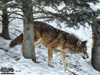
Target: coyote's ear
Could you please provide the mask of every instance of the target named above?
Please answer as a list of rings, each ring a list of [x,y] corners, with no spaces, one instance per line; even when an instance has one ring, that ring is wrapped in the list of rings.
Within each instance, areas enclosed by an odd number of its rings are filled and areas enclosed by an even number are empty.
[[[86,41],[83,41],[82,44],[86,44],[87,43],[87,39]]]
[[[82,43],[79,39],[77,42],[77,46],[78,44],[80,46]]]

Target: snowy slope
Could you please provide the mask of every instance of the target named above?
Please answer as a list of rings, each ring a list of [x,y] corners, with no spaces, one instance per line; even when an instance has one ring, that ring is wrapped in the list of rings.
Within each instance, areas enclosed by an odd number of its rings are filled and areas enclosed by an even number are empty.
[[[21,45],[18,45],[13,48],[9,48],[8,46],[11,40],[6,40],[1,37],[0,38],[0,56],[1,54],[0,61],[0,67],[14,68],[14,72],[15,74],[13,75],[73,75],[72,73],[64,70],[63,68],[59,54],[59,52],[53,52],[53,56],[52,65],[55,67],[50,67],[48,66],[47,57],[47,48],[46,48],[42,46],[40,48],[36,48],[36,55],[37,61],[41,62],[39,63],[35,63],[31,61],[33,60],[29,59],[25,59],[22,55],[21,49]],[[68,53],[69,57],[66,57],[68,65],[68,68],[76,74],[79,75],[100,75],[100,72],[99,72],[92,68],[91,63],[91,42],[92,44],[91,36],[92,38],[91,31],[91,27],[88,28],[90,29],[85,28],[85,29],[81,27],[79,30],[75,30],[72,28],[65,28],[63,26],[61,30],[63,30],[70,33],[74,33],[77,36],[82,40],[86,40],[88,41],[87,44],[88,51],[87,49],[90,58],[84,60],[83,58],[78,55]],[[23,32],[23,24],[22,20],[17,20],[17,19],[11,22],[9,27],[10,29],[10,35],[12,39],[13,39],[19,35]],[[58,28],[54,22],[51,22],[53,23],[49,23],[52,25],[57,28]],[[6,51],[9,50],[8,52]]]

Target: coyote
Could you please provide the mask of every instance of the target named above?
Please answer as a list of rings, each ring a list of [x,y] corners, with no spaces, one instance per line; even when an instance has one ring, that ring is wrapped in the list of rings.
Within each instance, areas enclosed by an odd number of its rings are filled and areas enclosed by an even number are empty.
[[[34,24],[34,42],[35,48],[41,45],[41,44],[46,47],[47,47],[48,51],[48,65],[51,66],[52,66],[51,61],[52,63],[52,53],[53,51],[57,51],[60,52],[60,56],[62,61],[62,63],[64,67],[64,69],[68,70],[69,71],[70,71],[67,66],[66,57],[66,56],[69,52],[71,53],[75,53],[81,55],[84,59],[89,57],[88,56],[88,55],[86,51],[87,50],[86,43],[88,41],[82,41],[78,39],[75,35],[71,34],[68,33],[58,29],[54,28],[54,27],[43,22],[35,21]],[[11,42],[9,46],[12,47],[18,44],[22,43],[22,55],[23,53],[23,32],[21,35],[16,38],[12,41]]]

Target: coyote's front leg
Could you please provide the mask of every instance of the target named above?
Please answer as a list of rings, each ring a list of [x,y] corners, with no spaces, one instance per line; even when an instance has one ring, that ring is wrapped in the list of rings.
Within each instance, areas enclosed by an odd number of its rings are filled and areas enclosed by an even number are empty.
[[[70,71],[68,68],[66,60],[66,53],[62,52],[60,52],[60,56],[62,61],[62,63],[64,67],[64,69]]]

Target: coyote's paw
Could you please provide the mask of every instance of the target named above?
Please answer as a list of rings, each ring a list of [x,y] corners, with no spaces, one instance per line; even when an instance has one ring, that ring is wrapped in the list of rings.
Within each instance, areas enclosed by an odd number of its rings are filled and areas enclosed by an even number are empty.
[[[55,66],[48,64],[48,66],[53,67]]]

